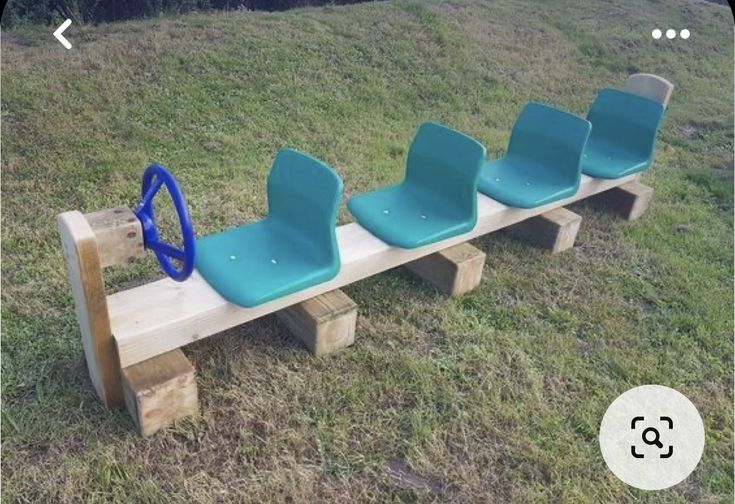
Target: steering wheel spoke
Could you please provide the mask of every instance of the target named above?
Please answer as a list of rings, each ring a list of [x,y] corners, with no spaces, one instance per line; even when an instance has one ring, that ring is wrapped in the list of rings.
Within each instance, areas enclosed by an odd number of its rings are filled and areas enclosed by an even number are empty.
[[[143,176],[141,194],[141,200],[137,206],[135,212],[142,225],[145,247],[154,251],[164,271],[173,279],[181,282],[190,276],[194,268],[195,250],[195,235],[184,196],[174,177],[165,167],[153,163],[146,170]],[[164,184],[173,201],[180,225],[182,236],[183,248],[179,248],[161,240],[156,221],[154,206],[154,198]],[[181,262],[179,270],[172,264],[171,259]]]
[[[152,203],[153,199],[156,194],[160,189],[164,183],[162,179],[156,176],[153,183],[143,195],[143,196],[139,205],[141,207],[149,207]]]
[[[152,241],[147,244],[149,249],[153,250],[155,252],[160,253],[177,260],[181,261],[185,261],[185,251],[181,249],[175,247],[167,243],[159,241]]]

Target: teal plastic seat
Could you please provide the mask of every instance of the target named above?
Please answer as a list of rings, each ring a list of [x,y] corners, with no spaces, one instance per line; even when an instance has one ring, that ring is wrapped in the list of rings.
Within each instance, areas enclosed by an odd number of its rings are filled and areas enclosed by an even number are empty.
[[[485,155],[485,148],[479,142],[457,131],[435,123],[424,123],[419,128],[409,149],[404,180],[399,184],[352,197],[348,202],[348,208],[359,224],[388,244],[404,248],[414,248],[437,242],[470,231],[475,225],[477,218],[477,185],[479,172]]]
[[[486,162],[482,169],[479,184],[479,191],[507,205],[525,208],[535,208],[574,195],[579,188],[582,153],[591,129],[590,122],[571,114],[539,103],[528,103],[513,126],[507,152],[503,158]]]
[[[339,272],[340,264],[335,231],[337,214],[343,188],[341,178],[325,164],[312,157],[292,149],[282,149],[276,156],[268,178],[267,188],[269,212],[265,219],[201,238],[196,241],[196,268],[211,286],[228,301],[244,307],[252,307],[332,279]]]
[[[582,161],[582,171],[587,175],[598,178],[614,179],[646,170],[650,167],[654,156],[656,135],[664,113],[664,105],[656,101],[634,94],[605,87],[598,95],[592,105],[587,116],[593,127]]]

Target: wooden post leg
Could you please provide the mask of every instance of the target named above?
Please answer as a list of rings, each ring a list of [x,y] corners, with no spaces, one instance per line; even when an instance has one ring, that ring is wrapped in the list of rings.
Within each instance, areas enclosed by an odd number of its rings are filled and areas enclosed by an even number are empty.
[[[142,436],[147,437],[168,426],[176,420],[198,414],[198,394],[194,368],[181,350],[177,349],[128,367],[122,370],[123,385],[125,404]]]
[[[432,284],[444,293],[453,296],[457,296],[475,289],[480,284],[486,254],[468,243],[462,243],[424,257],[406,264],[407,269]]]
[[[65,257],[87,364],[92,382],[99,397],[107,407],[122,407],[123,399],[118,355],[112,334],[102,272],[102,268],[118,264],[125,264],[144,254],[141,224],[132,211],[124,206],[84,215],[77,211],[66,212],[58,215],[57,221]]]
[[[84,215],[77,211],[61,213],[58,217],[58,224],[67,265],[89,373],[99,397],[107,407],[119,407],[126,404],[142,436],[148,436],[165,427],[177,419],[198,413],[197,390],[194,369],[181,350],[177,349],[121,370],[111,329],[102,273],[103,267],[129,263],[144,253],[141,224],[131,210],[120,207]]]
[[[77,211],[61,213],[58,217],[58,225],[65,257],[79,325],[87,364],[91,380],[99,397],[107,407],[122,407],[123,399],[120,377],[120,367],[111,329],[102,273],[102,268],[95,233],[83,214]]]
[[[573,247],[582,219],[579,215],[565,208],[558,208],[542,214],[525,220],[507,228],[508,232],[513,236],[541,248],[546,249],[553,253],[557,253]]]
[[[308,349],[317,356],[323,355],[354,344],[357,315],[357,304],[340,290],[335,290],[278,311],[277,316],[289,329],[294,336],[303,342]]]
[[[653,194],[653,189],[641,183],[636,180],[606,191],[590,198],[590,200],[594,205],[605,207],[615,212],[625,219],[630,221],[635,220],[642,216],[647,210]]]

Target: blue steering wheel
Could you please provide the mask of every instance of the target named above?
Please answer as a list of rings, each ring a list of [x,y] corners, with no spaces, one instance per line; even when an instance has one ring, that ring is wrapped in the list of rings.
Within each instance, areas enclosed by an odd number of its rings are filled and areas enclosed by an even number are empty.
[[[194,268],[195,250],[195,235],[184,196],[172,174],[163,165],[151,164],[144,173],[142,180],[142,198],[134,211],[142,225],[145,248],[153,250],[164,271],[174,280],[181,282],[190,276]],[[172,199],[179,219],[183,241],[183,249],[174,246],[162,241],[157,227],[153,203],[153,199],[163,185],[165,185]],[[178,260],[181,264],[181,269],[176,269],[172,263],[172,259]]]

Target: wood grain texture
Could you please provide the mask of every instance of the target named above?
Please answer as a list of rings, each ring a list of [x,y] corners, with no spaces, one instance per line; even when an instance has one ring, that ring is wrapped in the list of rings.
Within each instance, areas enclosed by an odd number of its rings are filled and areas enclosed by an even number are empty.
[[[581,224],[582,217],[566,208],[557,208],[538,216],[525,220],[507,228],[508,233],[514,237],[538,247],[556,253],[572,248]]]
[[[648,209],[653,193],[653,189],[637,181],[634,181],[609,190],[596,196],[590,200],[592,204],[612,210],[626,220],[632,221],[641,217]]]
[[[292,334],[301,341],[313,353],[318,356],[333,352],[354,344],[357,315],[357,304],[341,290],[334,290],[276,312],[277,316],[289,329]]]
[[[125,403],[142,436],[147,437],[170,425],[176,420],[198,414],[198,394],[195,369],[179,348],[123,369],[122,372]]]
[[[421,258],[406,264],[406,268],[434,286],[444,293],[453,296],[458,296],[471,291],[478,287],[482,279],[482,275],[486,254],[469,243],[462,243]]]
[[[108,299],[114,336],[122,366],[128,366],[252,320],[419,258],[568,204],[634,180],[633,175],[615,179],[594,179],[583,174],[578,192],[574,196],[541,207],[530,209],[510,207],[478,193],[478,221],[470,232],[417,249],[403,249],[390,246],[373,235],[356,223],[347,224],[336,228],[342,268],[334,279],[252,308],[239,307],[228,302],[212,289],[196,270],[185,283],[166,279],[110,295]]]
[[[60,214],[57,219],[63,249],[67,264],[68,275],[75,304],[75,309],[90,377],[97,393],[104,404],[109,407],[122,407],[123,399],[120,377],[120,370],[115,343],[112,336],[101,266],[95,234],[85,217],[78,210]]]
[[[85,216],[95,234],[102,268],[115,265],[131,263],[145,254],[141,224],[133,212],[128,207],[119,207],[86,214]]]

